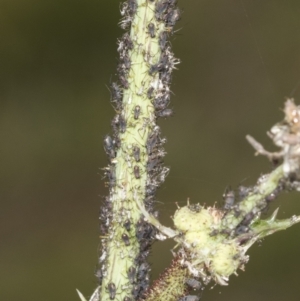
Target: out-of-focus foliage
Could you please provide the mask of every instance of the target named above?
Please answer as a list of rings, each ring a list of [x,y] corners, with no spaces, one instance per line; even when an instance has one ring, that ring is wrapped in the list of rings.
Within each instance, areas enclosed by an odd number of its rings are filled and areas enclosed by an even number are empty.
[[[109,99],[108,85],[116,70],[116,41],[122,32],[117,26],[119,18],[119,1],[47,0],[0,0],[0,198],[1,202],[0,235],[1,280],[0,287],[0,300],[27,301],[78,300],[75,288],[79,288],[86,296],[96,285],[93,275],[98,242],[98,211],[102,196],[106,194],[101,169],[106,163],[106,157],[102,148],[102,139],[108,131],[113,112]],[[258,175],[269,170],[268,162],[264,157],[254,158],[252,149],[243,137],[250,133],[266,146],[272,146],[264,131],[281,119],[284,96],[294,96],[299,103],[300,91],[297,85],[300,79],[300,2],[295,0],[282,1],[278,0],[195,1],[187,0],[178,3],[184,12],[173,40],[174,52],[183,61],[174,77],[172,89],[175,94],[172,101],[176,116],[160,123],[168,141],[166,163],[171,166],[171,173],[159,194],[161,218],[164,224],[172,223],[169,217],[175,210],[174,202],[185,203],[188,196],[192,202],[220,203],[226,185],[253,184]],[[291,229],[268,238],[250,252],[251,257],[245,273],[241,272],[238,278],[233,277],[228,288],[217,287],[212,291],[205,291],[203,299],[212,300],[277,301],[285,299],[295,301],[299,299],[299,225]],[[152,261],[154,278],[171,259],[170,243],[159,243],[154,246]],[[280,208],[279,219],[300,213],[299,194],[286,194],[276,201]]]

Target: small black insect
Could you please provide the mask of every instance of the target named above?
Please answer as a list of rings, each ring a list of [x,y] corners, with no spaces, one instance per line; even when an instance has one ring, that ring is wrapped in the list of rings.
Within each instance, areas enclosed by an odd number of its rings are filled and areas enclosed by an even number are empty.
[[[192,288],[192,289],[196,290],[200,290],[202,287],[202,286],[201,282],[197,281],[196,279],[190,278],[186,280],[186,284]]]
[[[164,110],[156,112],[156,116],[159,117],[169,117],[173,115],[173,110],[171,109],[164,109]]]
[[[129,246],[130,245],[130,241],[128,235],[124,233],[122,235],[122,239],[126,246]]]
[[[114,144],[112,138],[108,135],[106,135],[104,139],[104,149],[107,154],[110,158],[114,158],[115,157],[115,153]]]
[[[136,13],[137,9],[137,1],[135,0],[128,0],[128,12],[130,16],[132,16]]]
[[[236,229],[235,230],[234,234],[238,236],[239,235],[246,233],[250,230],[249,227],[242,225],[238,225]]]
[[[118,85],[116,84],[118,83],[112,82],[111,87],[111,93],[112,101],[116,102],[120,102],[122,99],[122,91]]]
[[[126,130],[126,122],[123,116],[121,115],[119,115],[119,129],[121,133],[124,133]]]
[[[138,146],[134,146],[133,149],[133,156],[136,162],[139,162],[140,160],[140,148]]]
[[[167,33],[168,32],[162,31],[159,36],[159,45],[162,52],[165,48],[167,44],[167,40],[168,36]]]
[[[175,24],[180,18],[181,13],[179,9],[173,9],[175,10],[170,10],[166,16],[166,23],[168,27],[172,27],[176,25]]]
[[[235,194],[233,190],[232,190],[230,186],[226,188],[224,193],[223,195],[224,205],[224,209],[227,210],[232,209],[230,208],[234,205],[235,199]]]
[[[149,71],[148,70],[149,75],[152,75],[156,73],[160,70],[160,68],[159,64],[154,64],[150,66]]]
[[[163,20],[164,18],[164,16],[166,12],[169,5],[168,1],[162,0],[157,2],[156,1],[155,12],[155,16],[158,21]]]
[[[147,93],[147,97],[150,99],[153,97],[154,87],[151,86],[148,90]]]
[[[148,30],[151,38],[154,38],[155,36],[155,30],[156,32],[155,25],[153,23],[149,23],[148,26]]]
[[[110,299],[110,300],[114,300],[116,295],[116,287],[114,283],[112,282],[110,283],[109,283],[107,288],[108,288]]]
[[[129,87],[129,83],[125,76],[120,74],[119,78],[121,83],[123,87],[123,88],[128,89]]]
[[[127,272],[128,277],[131,284],[133,284],[135,282],[136,276],[136,269],[134,267],[130,267]]]
[[[139,105],[137,105],[136,107],[135,105],[134,112],[134,119],[136,119],[136,121],[139,117],[141,109]]]
[[[250,213],[246,214],[246,216],[245,216],[240,224],[246,226],[250,225],[250,224],[254,218],[255,216],[256,215],[252,212],[248,212]]]
[[[128,220],[127,218],[123,224],[124,228],[129,232],[131,227],[131,223],[129,219]]]
[[[136,179],[139,179],[140,177],[140,171],[139,166],[135,165],[134,168],[134,175]]]

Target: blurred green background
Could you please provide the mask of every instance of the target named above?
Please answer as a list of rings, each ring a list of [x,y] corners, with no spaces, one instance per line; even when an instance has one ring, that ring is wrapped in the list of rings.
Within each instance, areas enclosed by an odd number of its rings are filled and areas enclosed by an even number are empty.
[[[93,274],[97,258],[98,236],[98,212],[102,196],[108,194],[102,179],[102,168],[108,163],[102,145],[102,139],[110,130],[110,121],[114,114],[107,86],[115,74],[117,60],[116,41],[123,31],[116,26],[119,20],[119,0],[0,0],[0,241],[0,301],[51,301],[56,300],[79,301],[74,288],[80,289],[86,295],[90,295],[96,284]],[[172,168],[170,174],[158,195],[161,222],[172,225],[170,217],[176,208],[175,201],[184,204],[189,196],[192,202],[219,203],[226,185],[253,184],[260,172],[267,172],[270,167],[265,158],[253,156],[254,151],[245,141],[245,135],[250,134],[274,150],[265,133],[275,123],[284,117],[281,111],[285,97],[293,95],[300,102],[300,32],[300,2],[288,0],[204,0],[198,1],[187,0],[178,2],[184,12],[172,40],[175,54],[182,60],[178,70],[174,72],[172,106],[176,116],[160,122],[164,135],[168,138],[166,164]],[[203,300],[250,300],[263,301],[300,300],[300,224],[289,230],[272,236],[250,250],[250,262],[238,277],[231,277],[229,287],[218,287],[204,292]],[[153,277],[157,276],[171,259],[171,242],[155,243],[151,258]],[[280,218],[300,213],[300,194],[284,194],[269,211],[280,205]]]

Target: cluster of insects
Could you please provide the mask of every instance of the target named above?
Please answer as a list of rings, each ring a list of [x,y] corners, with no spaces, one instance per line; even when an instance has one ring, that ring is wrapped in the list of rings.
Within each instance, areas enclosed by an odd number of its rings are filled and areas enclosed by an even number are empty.
[[[225,189],[223,196],[223,200],[224,204],[223,206],[224,214],[223,218],[226,219],[226,215],[230,212],[234,212],[234,217],[240,217],[241,221],[233,231],[228,231],[228,234],[235,236],[239,236],[250,231],[250,226],[253,221],[262,213],[267,213],[270,203],[276,199],[280,192],[283,188],[283,183],[280,185],[270,194],[265,198],[258,204],[248,212],[244,212],[240,207],[240,203],[251,194],[256,192],[256,186],[252,187],[239,186],[236,193],[230,186]],[[259,178],[258,183],[259,185],[260,180]],[[218,233],[211,233],[214,235]]]
[[[107,180],[107,185],[110,190],[110,196],[106,197],[100,211],[100,223],[102,250],[102,254],[99,259],[99,267],[95,273],[100,284],[107,271],[106,267],[107,245],[111,231],[113,202],[111,196],[117,186],[116,169],[117,155],[121,145],[122,135],[127,133],[131,127],[141,123],[144,113],[142,105],[132,105],[130,112],[124,109],[123,98],[126,93],[133,93],[131,86],[130,74],[134,63],[131,59],[131,53],[135,46],[136,41],[127,31],[118,41],[118,49],[119,59],[117,67],[118,80],[110,84],[111,102],[116,114],[111,123],[114,134],[104,136],[103,146],[110,163],[104,170],[104,174]],[[148,0],[154,8],[154,19],[147,24],[146,29],[149,39],[158,39],[160,55],[157,64],[147,63],[149,68],[145,75],[152,78],[148,87],[144,87],[137,95],[141,95],[153,104],[155,117],[170,117],[173,113],[172,109],[168,108],[170,101],[170,90],[169,86],[172,78],[171,73],[179,62],[174,56],[168,40],[173,31],[175,24],[180,18],[180,11],[176,6],[176,1],[172,0]],[[162,165],[165,152],[163,146],[165,139],[161,138],[160,126],[154,125],[151,129],[150,133],[144,146],[137,141],[130,149],[126,150],[126,154],[130,163],[129,167],[133,178],[139,180],[147,172],[144,204],[149,213],[157,217],[158,213],[154,211],[155,194],[157,189],[165,179],[170,169]],[[141,217],[136,224],[128,214],[120,219],[123,229],[120,235],[120,246],[125,250],[129,250],[132,244],[132,238],[135,234],[139,244],[139,252],[132,266],[128,267],[126,274],[128,282],[132,287],[131,296],[124,297],[122,301],[128,301],[140,299],[145,295],[149,285],[149,278],[150,266],[146,260],[149,255],[151,246],[158,231]],[[120,24],[121,28],[128,29],[132,23],[138,8],[137,0],[127,0],[121,4],[120,10],[122,17]],[[110,300],[118,300],[121,287],[118,283],[111,282],[105,284],[105,289],[109,296]],[[145,170],[141,164],[142,158],[146,155],[148,159]],[[157,23],[164,23],[164,30],[158,30]],[[198,299],[185,299],[189,301],[195,301]],[[192,287],[197,283],[188,283]]]

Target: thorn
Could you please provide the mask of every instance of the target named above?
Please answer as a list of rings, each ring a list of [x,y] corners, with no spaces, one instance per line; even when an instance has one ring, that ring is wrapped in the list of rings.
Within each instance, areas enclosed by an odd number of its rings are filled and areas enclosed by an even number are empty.
[[[190,198],[188,196],[187,201],[187,206],[190,206]]]
[[[278,213],[279,207],[272,213],[270,220],[271,221],[275,221],[276,218]]]
[[[178,202],[175,202],[175,206],[176,205],[178,209],[180,209],[180,205],[179,207]]]
[[[80,291],[77,289],[76,290],[81,300],[82,301],[87,301]]]

